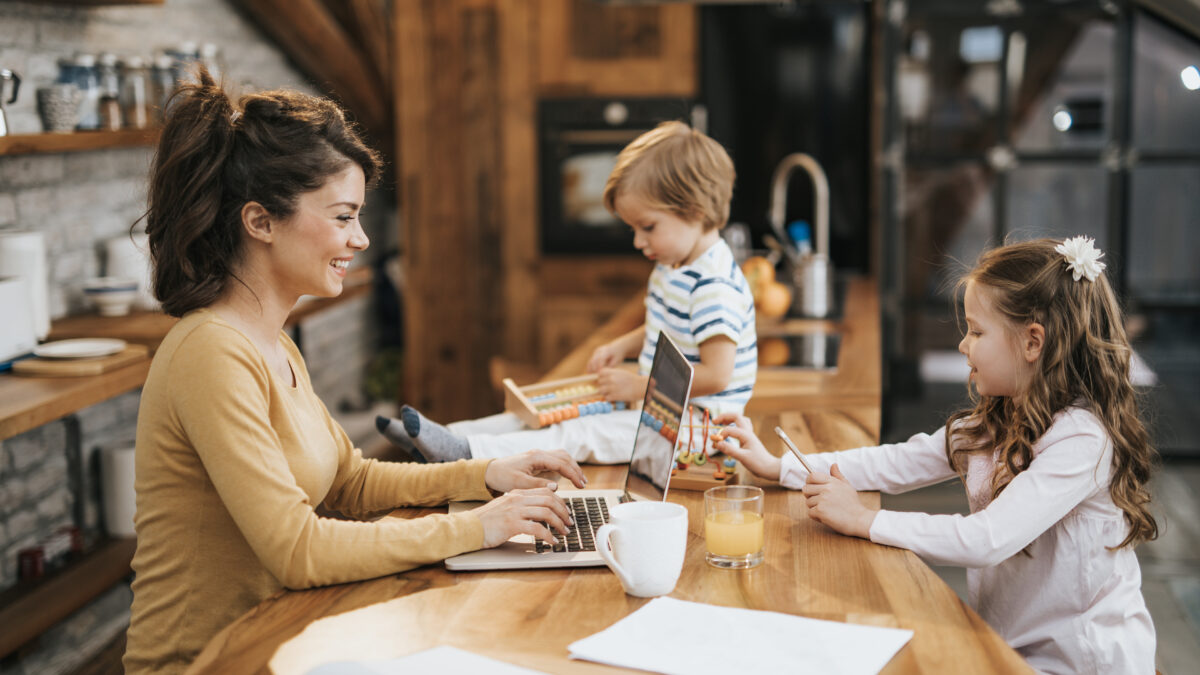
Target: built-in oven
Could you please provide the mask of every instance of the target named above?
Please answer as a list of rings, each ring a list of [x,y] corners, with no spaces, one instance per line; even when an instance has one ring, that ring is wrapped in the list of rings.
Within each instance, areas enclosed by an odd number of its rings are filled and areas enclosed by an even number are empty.
[[[706,127],[705,108],[692,101],[678,98],[592,98],[588,99],[545,99],[539,105],[540,216],[542,253],[551,254],[633,253],[631,230],[604,208],[603,190],[618,154],[631,140],[666,120],[681,120],[704,132]]]

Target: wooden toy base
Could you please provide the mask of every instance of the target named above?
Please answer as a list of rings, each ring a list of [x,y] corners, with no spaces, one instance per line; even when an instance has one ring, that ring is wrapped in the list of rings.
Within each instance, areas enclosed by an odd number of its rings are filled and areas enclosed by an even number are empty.
[[[713,475],[723,456],[718,456],[715,460],[711,459],[704,465],[699,467],[689,464],[686,470],[675,470],[670,479],[669,489],[674,490],[678,489],[685,490],[701,491],[720,485],[735,485],[739,483],[740,464],[723,480],[716,479]]]

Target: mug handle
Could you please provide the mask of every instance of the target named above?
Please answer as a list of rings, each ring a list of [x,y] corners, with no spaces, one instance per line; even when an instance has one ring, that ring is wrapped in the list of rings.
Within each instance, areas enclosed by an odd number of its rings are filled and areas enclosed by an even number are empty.
[[[597,547],[597,551],[610,569],[618,576],[624,586],[628,588],[633,586],[631,578],[626,570],[616,561],[613,553],[610,547],[610,539],[612,534],[617,531],[617,527],[610,523],[602,526],[596,531],[595,536]]]

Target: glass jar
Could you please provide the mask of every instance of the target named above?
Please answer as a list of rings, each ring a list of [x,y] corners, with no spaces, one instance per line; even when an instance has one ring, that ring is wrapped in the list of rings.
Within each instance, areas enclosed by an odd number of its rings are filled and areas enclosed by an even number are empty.
[[[120,79],[118,71],[118,60],[115,54],[109,53],[102,53],[96,59],[96,69],[99,86],[98,111],[99,115],[99,128],[113,131],[121,129],[123,125],[121,108],[119,103],[120,87]]]
[[[187,41],[166,50],[166,54],[172,57],[175,85],[197,83],[195,66],[199,60],[198,48],[195,42]]]
[[[58,60],[59,72],[57,82],[75,84],[81,93],[79,107],[79,121],[76,127],[79,131],[100,129],[99,108],[100,88],[94,55],[79,53],[72,57]]]
[[[152,110],[152,119],[155,124],[161,124],[167,104],[176,87],[176,82],[174,68],[174,59],[170,54],[160,53],[155,56],[150,72],[150,76],[148,96]]]
[[[148,127],[151,123],[151,105],[149,95],[149,74],[144,60],[136,55],[126,58],[120,62],[121,81],[120,104],[125,128],[141,129]]]

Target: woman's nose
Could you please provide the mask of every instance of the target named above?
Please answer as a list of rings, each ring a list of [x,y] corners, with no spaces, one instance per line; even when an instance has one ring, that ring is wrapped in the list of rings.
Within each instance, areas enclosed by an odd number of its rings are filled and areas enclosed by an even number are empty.
[[[360,222],[356,220],[356,227],[350,238],[349,245],[357,250],[365,250],[369,245],[369,240]]]
[[[969,356],[967,348],[967,336],[964,336],[960,342],[958,346],[958,351],[965,356]]]

